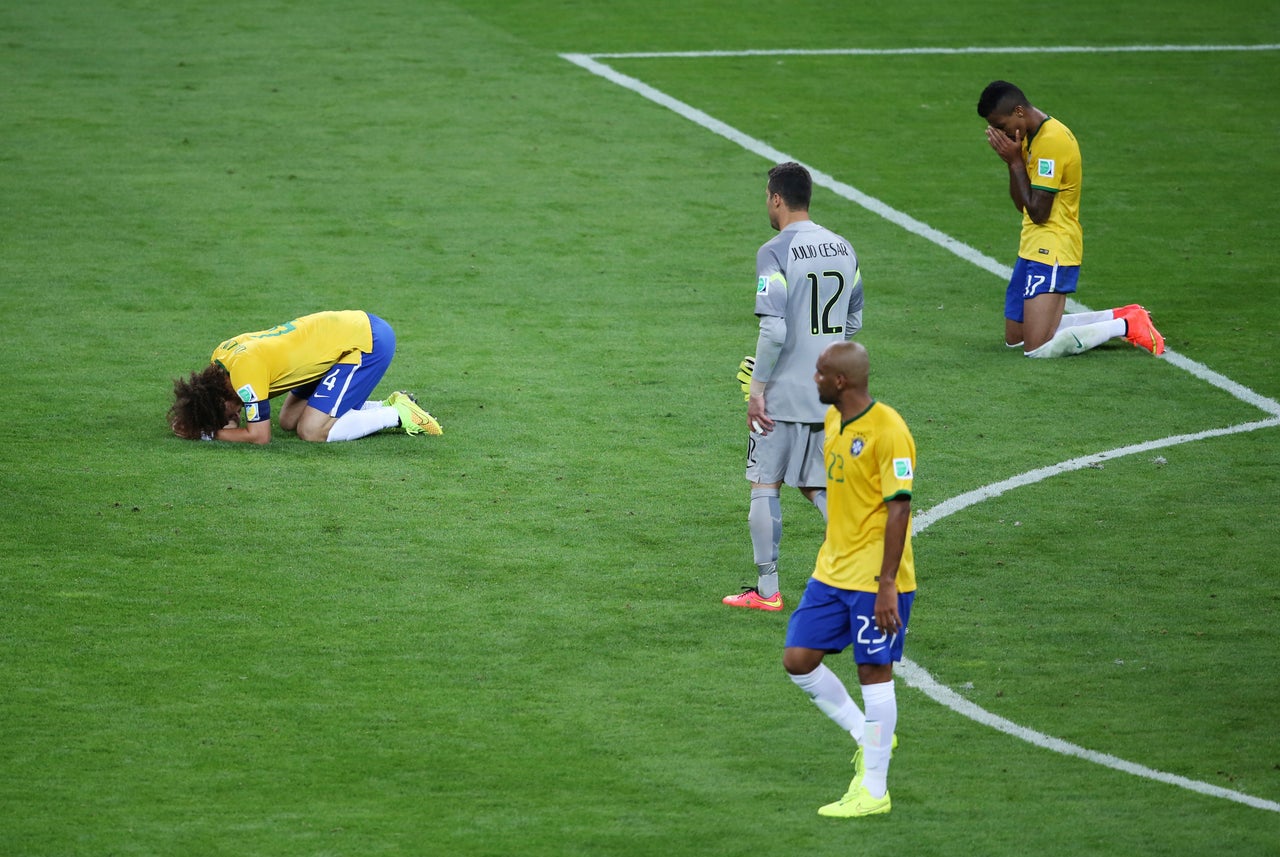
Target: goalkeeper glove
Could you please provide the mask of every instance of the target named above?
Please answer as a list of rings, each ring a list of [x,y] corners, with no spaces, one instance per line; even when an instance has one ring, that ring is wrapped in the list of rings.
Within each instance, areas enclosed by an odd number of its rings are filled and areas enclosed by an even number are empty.
[[[745,356],[740,365],[736,377],[744,394],[744,400],[749,399],[751,383],[755,363],[754,356]]]

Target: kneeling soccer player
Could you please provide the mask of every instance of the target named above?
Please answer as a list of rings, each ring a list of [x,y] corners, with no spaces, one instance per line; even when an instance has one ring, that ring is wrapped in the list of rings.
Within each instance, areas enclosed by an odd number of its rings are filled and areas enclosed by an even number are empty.
[[[892,807],[886,779],[896,735],[897,709],[893,679],[893,663],[902,659],[904,640],[916,588],[910,533],[911,498],[916,454],[914,441],[902,417],[892,408],[871,398],[868,392],[869,362],[865,348],[854,341],[831,345],[819,356],[815,377],[821,401],[832,406],[826,414],[824,451],[827,468],[828,526],[813,574],[788,624],[783,664],[791,679],[858,744],[853,760],[855,774],[844,797],[817,810],[823,816],[856,817],[888,813]],[[822,662],[825,655],[852,647],[866,712],[859,708],[839,678]]]
[[[410,394],[399,390],[383,401],[367,401],[392,361],[397,341],[389,323],[364,311],[325,311],[303,316],[270,329],[242,334],[215,347],[209,367],[174,381],[175,400],[169,412],[170,427],[181,438],[267,444],[271,438],[270,398],[287,393],[279,418],[281,429],[295,431],[302,440],[317,442],[350,440],[399,426],[410,434],[443,434],[440,425]]]
[[[1076,291],[1083,254],[1083,230],[1079,217],[1082,181],[1081,151],[1073,133],[1060,121],[1031,104],[1021,89],[1008,81],[993,81],[982,91],[976,111],[987,122],[986,135],[990,146],[1007,165],[1010,197],[1022,218],[1018,257],[1005,296],[1005,342],[1008,347],[1021,347],[1025,356],[1039,358],[1063,357],[1082,353],[1115,338],[1125,338],[1133,345],[1159,356],[1165,352],[1165,342],[1146,309],[1137,303],[1111,309],[1064,314],[1068,295]]]

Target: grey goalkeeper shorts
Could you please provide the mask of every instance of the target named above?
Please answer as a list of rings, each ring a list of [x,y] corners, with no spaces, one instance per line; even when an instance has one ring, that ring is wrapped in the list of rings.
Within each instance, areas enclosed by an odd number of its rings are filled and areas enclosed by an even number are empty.
[[[752,483],[767,484],[781,483],[798,488],[825,488],[824,443],[824,427],[822,423],[799,423],[775,421],[774,429],[767,435],[762,436],[753,432],[749,434],[747,453],[746,479]]]

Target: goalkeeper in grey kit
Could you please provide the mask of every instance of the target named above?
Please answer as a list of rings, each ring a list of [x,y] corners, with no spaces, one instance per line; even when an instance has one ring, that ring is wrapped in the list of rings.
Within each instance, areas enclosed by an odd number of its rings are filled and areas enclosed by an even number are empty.
[[[748,442],[746,476],[751,488],[748,520],[758,583],[722,600],[726,605],[772,611],[783,610],[777,567],[782,530],[780,488],[784,483],[800,490],[826,518],[825,467],[823,457],[823,424],[827,408],[819,400],[813,375],[818,356],[832,343],[850,339],[862,328],[863,290],[856,254],[846,239],[810,220],[808,211],[812,192],[812,177],[802,165],[788,161],[769,170],[766,196],[770,225],[780,233],[758,249],[755,312],[760,324],[755,356],[744,360],[738,376],[747,395]]]

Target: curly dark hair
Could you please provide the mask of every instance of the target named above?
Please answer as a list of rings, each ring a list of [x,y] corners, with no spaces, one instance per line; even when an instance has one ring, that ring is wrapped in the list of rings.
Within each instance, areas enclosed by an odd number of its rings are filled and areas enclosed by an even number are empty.
[[[202,371],[190,373],[190,377],[174,379],[175,400],[168,413],[169,424],[176,435],[186,439],[198,440],[205,434],[211,435],[227,424],[227,401],[239,401],[229,383],[229,373],[220,365],[212,363]]]

